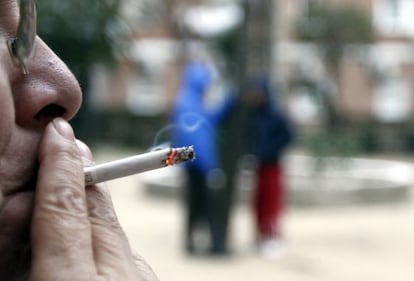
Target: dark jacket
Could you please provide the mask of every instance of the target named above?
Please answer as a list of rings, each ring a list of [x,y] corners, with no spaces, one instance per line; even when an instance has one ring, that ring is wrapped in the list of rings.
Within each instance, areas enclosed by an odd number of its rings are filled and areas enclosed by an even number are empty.
[[[260,106],[252,108],[251,109],[248,116],[248,129],[247,133],[248,137],[248,148],[250,153],[256,156],[259,164],[276,163],[280,158],[283,152],[292,141],[293,136],[291,126],[285,115],[279,110],[275,103],[273,94],[268,79],[264,78],[254,80],[250,85],[250,89],[263,96],[264,101]]]

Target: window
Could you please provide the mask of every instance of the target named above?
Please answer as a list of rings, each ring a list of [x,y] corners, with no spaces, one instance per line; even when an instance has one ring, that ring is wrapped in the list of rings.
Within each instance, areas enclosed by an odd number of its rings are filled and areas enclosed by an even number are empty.
[[[374,24],[379,31],[385,35],[406,36],[414,37],[414,0],[376,0],[374,7]]]

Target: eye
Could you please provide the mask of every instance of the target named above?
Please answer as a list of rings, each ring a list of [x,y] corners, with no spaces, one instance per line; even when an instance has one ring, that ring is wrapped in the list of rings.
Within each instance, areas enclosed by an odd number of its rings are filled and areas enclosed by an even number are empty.
[[[12,38],[7,40],[7,44],[9,52],[10,55],[14,62],[18,64],[18,61],[16,55],[16,46],[17,46],[16,42],[16,38]]]
[[[17,33],[17,37],[7,40],[7,43],[10,55],[14,63],[21,68],[24,74],[28,74],[27,64],[27,60],[33,48],[36,37],[37,29],[37,22],[36,5],[35,0],[21,0],[19,6],[20,14],[20,18]]]

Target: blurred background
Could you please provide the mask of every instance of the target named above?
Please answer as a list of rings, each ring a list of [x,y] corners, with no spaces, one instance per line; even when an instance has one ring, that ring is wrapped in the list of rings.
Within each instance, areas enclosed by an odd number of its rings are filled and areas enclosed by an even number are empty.
[[[364,280],[411,280],[414,270],[411,264],[414,254],[414,208],[411,193],[414,178],[412,154],[414,147],[414,1],[407,0],[135,0],[67,1],[38,1],[39,35],[68,65],[80,82],[84,95],[83,107],[72,123],[79,138],[88,143],[96,156],[96,163],[142,152],[169,141],[170,113],[180,82],[181,68],[189,57],[202,58],[215,66],[217,74],[208,96],[211,107],[220,102],[226,89],[234,89],[240,102],[222,125],[218,137],[223,167],[229,178],[223,196],[226,208],[223,213],[226,239],[231,251],[230,255],[220,258],[187,256],[182,249],[183,210],[181,206],[180,187],[184,178],[179,167],[152,172],[108,183],[121,221],[134,247],[147,259],[162,280]],[[250,200],[253,187],[251,165],[245,161],[244,141],[246,110],[243,99],[247,82],[253,75],[267,73],[278,90],[278,102],[288,115],[295,128],[295,142],[284,159],[288,192],[287,211],[284,220],[286,252],[276,260],[265,259],[253,251],[254,236]]]

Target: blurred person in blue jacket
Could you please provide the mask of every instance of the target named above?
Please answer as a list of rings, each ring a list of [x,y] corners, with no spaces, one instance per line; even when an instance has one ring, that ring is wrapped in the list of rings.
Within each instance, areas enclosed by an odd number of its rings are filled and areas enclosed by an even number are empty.
[[[283,168],[281,163],[281,159],[286,149],[292,141],[292,131],[290,123],[280,108],[276,105],[276,92],[271,87],[270,79],[264,75],[254,79],[249,83],[246,95],[249,110],[247,126],[247,134],[248,152],[255,157],[256,170],[254,204],[254,210],[256,222],[256,237],[260,253],[269,256],[274,256],[279,254],[281,249],[281,221],[285,197],[285,186],[283,180]]]
[[[234,101],[234,96],[226,95],[225,99],[216,107],[207,106],[206,95],[214,80],[215,68],[207,62],[194,60],[188,62],[183,69],[181,84],[172,112],[173,131],[172,142],[173,146],[186,146],[193,145],[196,153],[195,161],[188,163],[184,166],[187,173],[187,183],[185,187],[186,228],[185,233],[185,245],[187,253],[192,254],[202,251],[195,238],[195,232],[204,231],[203,235],[210,234],[209,254],[226,254],[227,250],[225,244],[224,231],[220,218],[222,207],[222,201],[220,197],[220,191],[225,187],[226,177],[221,167],[218,154],[217,129],[221,120],[225,117],[230,110]]]

